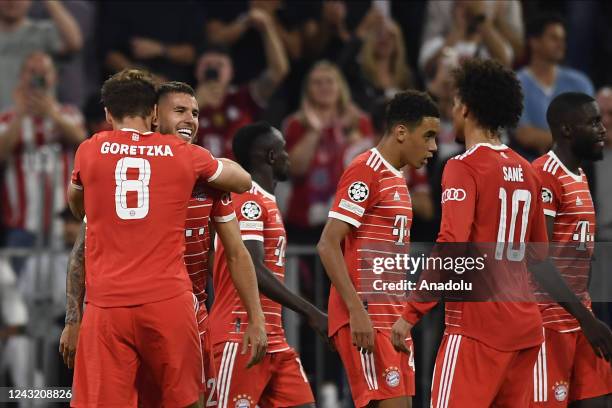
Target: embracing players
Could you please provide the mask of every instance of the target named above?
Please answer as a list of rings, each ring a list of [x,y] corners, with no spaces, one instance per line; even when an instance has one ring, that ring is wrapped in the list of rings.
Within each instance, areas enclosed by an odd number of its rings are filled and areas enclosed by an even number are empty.
[[[546,215],[548,235],[551,242],[558,243],[553,249],[553,260],[569,286],[583,302],[585,306],[590,307],[588,286],[595,233],[595,211],[586,175],[580,167],[584,160],[602,160],[606,132],[598,105],[588,94],[570,92],[559,95],[553,99],[547,111],[547,119],[555,144],[553,149],[532,163],[541,178],[543,210]],[[543,317],[545,341],[540,350],[534,370],[533,407],[565,407],[572,402],[572,407],[612,407],[612,370],[609,363],[596,355],[581,329],[579,322],[555,303],[541,303],[540,308]]]
[[[397,94],[388,104],[385,116],[385,132],[378,146],[358,156],[347,168],[341,178],[329,216],[317,248],[323,264],[332,283],[329,301],[329,334],[341,358],[347,374],[354,402],[357,407],[373,406],[389,408],[409,406],[415,390],[414,377],[414,365],[412,357],[393,349],[390,338],[391,327],[402,311],[402,298],[390,296],[385,300],[368,303],[363,293],[357,292],[361,286],[360,257],[367,257],[373,243],[404,246],[409,243],[412,209],[409,192],[401,169],[407,165],[417,168],[423,166],[436,150],[435,138],[439,130],[439,113],[435,104],[425,93],[406,91]],[[408,352],[413,348],[408,333],[403,340],[403,351]]]
[[[101,90],[108,122],[113,124],[113,131],[99,133],[81,144],[77,152],[69,196],[70,209],[81,219],[87,213],[86,264],[87,305],[79,331],[79,347],[76,356],[72,406],[116,406],[135,407],[137,403],[136,376],[142,364],[148,368],[156,383],[160,385],[162,404],[172,406],[197,406],[202,384],[203,368],[201,358],[201,347],[195,313],[197,305],[183,261],[184,227],[188,201],[196,181],[202,180],[214,187],[226,190],[243,191],[250,186],[250,176],[237,166],[225,165],[204,149],[190,144],[176,136],[163,135],[150,131],[157,99],[155,87],[149,75],[139,70],[125,70],[108,79]]]
[[[284,138],[278,130],[263,121],[240,128],[233,137],[233,152],[239,164],[251,174],[253,181],[251,189],[246,193],[232,195],[243,240],[254,262],[265,316],[268,339],[268,351],[263,361],[253,368],[244,356],[236,353],[240,346],[242,333],[248,329],[249,323],[245,319],[245,310],[232,283],[228,278],[226,255],[228,250],[225,242],[215,241],[215,262],[213,276],[214,280],[215,298],[209,320],[211,344],[216,362],[217,385],[220,408],[233,407],[314,407],[314,397],[297,353],[287,343],[282,325],[282,305],[304,316],[313,329],[326,338],[327,316],[311,304],[286,288],[284,282],[287,239],[281,215],[273,193],[277,182],[288,180],[289,164]]]

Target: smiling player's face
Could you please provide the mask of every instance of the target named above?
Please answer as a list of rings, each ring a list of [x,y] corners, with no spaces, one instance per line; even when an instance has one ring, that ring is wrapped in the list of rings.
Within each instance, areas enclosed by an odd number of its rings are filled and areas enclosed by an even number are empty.
[[[195,97],[185,93],[170,93],[162,96],[158,103],[158,110],[157,121],[158,131],[163,134],[175,134],[189,142],[193,142],[195,138],[198,128],[198,120],[199,112],[197,103]]]

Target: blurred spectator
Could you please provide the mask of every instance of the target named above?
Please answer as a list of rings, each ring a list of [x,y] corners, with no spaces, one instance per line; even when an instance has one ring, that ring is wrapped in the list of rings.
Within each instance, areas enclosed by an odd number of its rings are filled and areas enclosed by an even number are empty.
[[[602,117],[602,122],[607,130],[607,136],[603,160],[594,162],[594,186],[590,186],[594,193],[597,221],[596,242],[606,242],[605,246],[601,246],[595,257],[592,276],[590,284],[593,292],[599,292],[598,300],[608,303],[593,303],[593,309],[597,316],[612,325],[612,304],[610,300],[612,284],[612,277],[610,273],[610,265],[612,265],[612,253],[609,246],[612,241],[612,184],[609,178],[612,173],[612,87],[604,87],[597,93],[596,98]]]
[[[36,234],[59,230],[59,223],[52,224],[52,214],[64,208],[66,201],[66,190],[72,165],[74,148],[86,137],[82,116],[76,108],[58,103],[55,96],[57,78],[55,68],[49,55],[41,52],[35,52],[26,58],[22,66],[19,85],[14,92],[14,107],[0,116],[0,162],[6,166],[3,189],[3,196],[6,202],[3,217],[8,228],[6,240],[7,246],[26,247],[33,245]],[[53,237],[45,235],[48,243],[54,242]],[[17,264],[16,273],[21,268]]]
[[[236,70],[234,77],[237,83],[244,83],[256,77],[265,67],[265,62],[260,58],[266,48],[252,23],[252,14],[254,9],[265,13],[269,16],[285,50],[291,60],[299,60],[302,56],[303,40],[302,36],[304,22],[316,18],[317,5],[313,3],[298,2],[289,4],[279,0],[252,0],[250,1],[215,2],[205,4],[206,22],[205,26],[206,36],[209,43],[223,46],[230,49]]]
[[[452,55],[459,60],[470,57],[493,58],[508,66],[512,65],[514,58],[522,53],[523,45],[523,26],[521,10],[521,3],[517,0],[498,1],[488,0],[458,0],[452,1],[445,0],[441,1],[428,1],[427,6],[423,41],[419,57],[419,67],[425,74],[427,78],[433,77],[438,63],[441,57]]]
[[[83,42],[80,30],[75,20],[59,1],[51,0],[43,1],[51,20],[30,20],[27,15],[31,5],[31,0],[1,0],[0,5],[0,73],[0,112],[12,105],[12,95],[15,86],[19,79],[19,71],[25,58],[35,51],[42,51],[54,55],[80,51]]]
[[[594,163],[595,177],[595,201],[597,208],[597,234],[598,240],[612,242],[612,184],[608,178],[612,173],[612,88],[608,87],[603,87],[597,94],[596,99],[601,111],[602,117],[602,121],[607,130],[607,137],[603,160]]]
[[[8,374],[12,384],[21,387],[34,386],[31,372],[34,362],[30,347],[30,340],[26,334],[26,328],[29,318],[29,314],[22,295],[17,289],[17,279],[11,265],[7,260],[0,257],[0,379]],[[25,407],[25,403],[17,406]],[[0,384],[1,387],[8,384]]]
[[[288,207],[287,222],[290,239],[300,242],[317,242],[321,229],[326,221],[329,208],[342,172],[354,157],[372,145],[373,130],[369,118],[355,106],[351,99],[347,84],[336,66],[323,60],[315,65],[306,78],[303,90],[301,108],[287,119],[284,132],[290,159],[290,168],[292,179],[292,191]]]
[[[136,1],[100,2],[103,34],[101,39],[105,66],[112,73],[131,67],[146,67],[162,81],[169,80],[192,82],[193,65],[196,57],[195,45],[199,39],[198,32],[199,18],[195,2],[184,0],[171,3],[154,1],[146,3]]]
[[[63,386],[70,386],[72,376],[64,364],[61,356],[58,352],[60,335],[64,326],[66,298],[66,276],[68,268],[69,254],[76,240],[81,228],[81,222],[75,218],[69,208],[67,206],[55,216],[62,227],[62,248],[65,252],[54,253],[50,252],[43,252],[29,257],[26,261],[18,283],[18,288],[23,297],[30,306],[39,306],[44,305],[44,316],[31,316],[31,320],[37,322],[33,326],[33,330],[44,331],[45,344],[43,346],[43,355],[46,360],[42,366],[45,370],[43,376],[46,385]]]
[[[407,62],[402,32],[398,24],[390,18],[385,17],[378,7],[372,7],[344,49],[339,58],[338,63],[345,75],[350,86],[354,101],[363,109],[369,112],[377,98],[381,97],[390,98],[398,91],[406,89],[412,85],[412,75]]]
[[[264,41],[267,67],[256,79],[236,87],[231,85],[234,69],[232,60],[227,50],[222,47],[212,46],[203,53],[197,62],[196,73],[197,81],[196,96],[200,110],[199,130],[196,140],[198,144],[207,148],[215,155],[221,157],[232,157],[232,137],[237,129],[256,120],[272,95],[289,71],[287,57],[270,15],[254,7],[249,13],[248,18],[249,24],[259,31]]]
[[[546,111],[552,99],[561,93],[573,91],[594,95],[594,90],[591,81],[582,73],[573,69],[559,65],[564,60],[566,45],[565,29],[561,18],[554,14],[541,14],[530,20],[527,27],[527,37],[530,56],[529,65],[519,71],[518,77],[522,85],[524,96],[524,110],[515,135],[516,149],[527,158],[531,160],[546,152],[552,146],[552,139],[546,119]]]
[[[350,39],[353,32],[359,25],[370,8],[370,2],[366,1],[352,2],[332,0],[320,2],[320,11],[316,14],[317,18],[309,19],[304,26],[304,54],[312,60],[316,60],[322,58],[334,60]],[[377,1],[373,3],[379,3],[381,8],[386,8],[388,13],[388,2],[384,1]]]
[[[98,5],[94,2],[83,0],[61,0],[67,11],[75,20],[81,32],[83,46],[81,52],[72,54],[67,58],[55,58],[58,74],[58,87],[57,96],[59,101],[82,108],[88,95],[99,89],[100,65],[95,44],[98,15]],[[46,19],[50,17],[47,8],[40,2],[35,2],[28,15],[34,19]]]
[[[84,107],[83,112],[85,119],[86,130],[89,137],[99,132],[112,130],[112,125],[106,121],[106,117],[103,105],[102,106],[100,92],[97,92],[89,97]]]

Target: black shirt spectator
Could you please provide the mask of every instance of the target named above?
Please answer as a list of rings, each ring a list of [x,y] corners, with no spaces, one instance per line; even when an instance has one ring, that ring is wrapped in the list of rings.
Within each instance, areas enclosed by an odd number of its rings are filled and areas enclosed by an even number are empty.
[[[197,5],[192,1],[177,1],[170,6],[165,2],[101,2],[102,31],[101,44],[106,69],[111,72],[116,72],[128,67],[143,66],[162,79],[193,82],[193,64],[196,56],[195,45],[198,39],[199,16]]]

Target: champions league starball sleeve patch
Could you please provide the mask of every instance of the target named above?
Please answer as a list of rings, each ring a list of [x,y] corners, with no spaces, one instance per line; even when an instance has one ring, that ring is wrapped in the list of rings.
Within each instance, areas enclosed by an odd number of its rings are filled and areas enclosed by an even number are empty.
[[[349,197],[352,201],[360,203],[365,201],[369,195],[369,190],[367,184],[361,181],[356,181],[351,184],[348,189],[348,193]]]
[[[261,215],[262,211],[260,206],[254,201],[247,201],[242,205],[241,209],[241,213],[246,219],[251,220],[257,220]]]

